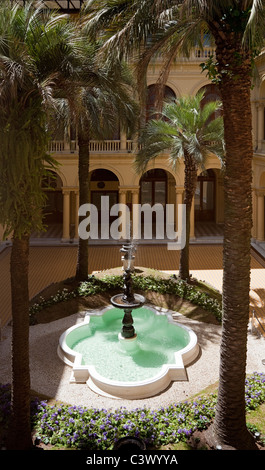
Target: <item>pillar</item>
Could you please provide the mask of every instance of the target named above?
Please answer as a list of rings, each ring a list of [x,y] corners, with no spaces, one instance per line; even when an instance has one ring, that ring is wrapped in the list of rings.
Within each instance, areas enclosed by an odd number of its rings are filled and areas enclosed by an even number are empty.
[[[194,197],[193,197],[191,209],[190,216],[190,239],[195,238],[195,218],[194,201]]]
[[[175,229],[177,233],[179,227],[178,224],[178,208],[180,204],[183,204],[183,198],[184,188],[176,187],[176,202],[175,219]]]
[[[78,213],[79,209],[79,192],[77,189],[75,192],[75,228],[74,241],[77,242],[79,238],[78,230],[79,224],[79,217]]]
[[[132,193],[132,211],[131,218],[132,216],[131,225],[132,223],[131,230],[131,235],[133,238],[137,238],[141,235],[138,233],[139,225],[139,205],[138,207],[139,201],[139,188],[138,188],[131,191]]]
[[[127,192],[125,189],[121,189],[120,187],[119,192],[119,204],[124,205],[126,205],[126,200]],[[127,213],[123,210],[121,208],[121,214],[120,214],[122,225],[122,231],[124,231],[126,226],[127,218]],[[123,238],[127,238],[125,237],[120,237]],[[128,221],[129,223],[129,220]]]
[[[64,189],[63,187],[62,191],[63,197],[63,229],[62,242],[68,242],[70,239],[70,190]]]
[[[254,239],[257,237],[257,215],[256,192],[254,189],[252,192],[252,219],[253,221],[252,230],[251,234]]]
[[[124,152],[126,152],[127,148],[127,138],[125,133],[123,132],[121,132],[120,137],[120,150]]]
[[[264,105],[260,103],[259,102],[258,111],[258,150],[260,150],[262,149],[262,145],[264,138]]]
[[[257,241],[264,241],[264,192],[260,191],[257,191],[256,196],[257,194],[257,213],[256,211],[257,217],[257,228],[256,232],[257,236]]]

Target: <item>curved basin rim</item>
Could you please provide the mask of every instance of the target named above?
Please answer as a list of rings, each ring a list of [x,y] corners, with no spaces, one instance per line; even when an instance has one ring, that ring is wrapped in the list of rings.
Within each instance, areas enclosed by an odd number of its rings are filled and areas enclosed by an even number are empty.
[[[145,380],[129,382],[110,379],[108,379],[97,372],[94,365],[81,364],[82,360],[82,354],[73,350],[66,344],[65,340],[68,334],[72,331],[83,326],[86,322],[88,324],[92,316],[97,316],[102,315],[108,311],[108,310],[113,308],[113,306],[104,307],[99,313],[90,313],[85,316],[83,323],[79,323],[70,327],[60,336],[59,343],[61,350],[67,353],[74,358],[73,362],[69,360],[67,361],[68,365],[72,364],[73,370],[78,369],[86,370],[91,378],[103,383],[115,386],[122,388],[127,387],[131,388],[146,385],[157,381],[168,374],[169,370],[184,368],[184,365],[182,357],[185,353],[197,347],[197,337],[191,328],[174,321],[171,314],[164,309],[157,309],[149,305],[145,305],[145,308],[152,310],[155,314],[159,315],[159,310],[163,310],[162,314],[167,316],[167,320],[177,326],[187,331],[189,334],[190,341],[185,347],[179,350],[174,353],[175,363],[169,364],[163,364],[160,371],[155,375]]]

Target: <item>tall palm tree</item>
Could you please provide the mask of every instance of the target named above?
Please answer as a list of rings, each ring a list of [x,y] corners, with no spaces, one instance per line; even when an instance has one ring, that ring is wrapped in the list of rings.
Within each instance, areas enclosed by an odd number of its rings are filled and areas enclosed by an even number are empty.
[[[195,96],[181,97],[164,105],[161,118],[150,120],[143,130],[140,140],[142,146],[136,157],[136,166],[138,171],[144,171],[149,161],[162,153],[169,152],[170,160],[174,170],[178,162],[183,159],[185,168],[184,189],[184,201],[186,212],[186,244],[181,250],[180,256],[179,275],[181,279],[190,280],[189,261],[190,217],[192,203],[195,193],[197,182],[197,175],[199,167],[203,168],[208,156],[215,153],[221,160],[224,156],[223,133],[223,120],[221,116],[217,117],[213,119],[214,114],[220,109],[220,103],[216,101],[210,102],[202,107],[202,100],[204,96],[204,92],[200,92]]]
[[[44,13],[41,6],[29,2],[22,7],[17,4],[12,5],[7,1],[0,4],[0,179],[0,223],[6,227],[6,234],[12,234],[12,247],[10,264],[12,307],[12,380],[10,434],[9,448],[26,449],[31,446],[30,411],[29,331],[29,303],[28,280],[29,254],[29,239],[31,231],[42,228],[41,208],[44,204],[44,196],[40,183],[48,167],[52,169],[55,163],[46,153],[48,140],[47,125],[47,108],[54,105],[53,92],[59,70],[69,62],[67,48],[71,49],[71,30],[64,18],[53,14]]]
[[[79,200],[80,206],[89,202],[89,171],[90,153],[89,149],[91,139],[103,140],[111,138],[118,129],[128,135],[133,133],[137,126],[138,114],[138,106],[133,97],[133,82],[132,75],[127,65],[118,60],[104,61],[98,55],[99,45],[88,40],[86,35],[81,28],[77,33],[79,50],[76,59],[76,63],[69,76],[61,79],[59,94],[63,97],[60,101],[61,105],[58,109],[67,127],[72,124],[76,129],[78,148]],[[88,240],[79,236],[75,280],[80,281],[86,280],[88,276]],[[79,223],[86,217],[79,215]]]
[[[204,34],[209,35],[216,47],[216,55],[205,66],[208,70],[209,76],[218,85],[223,105],[224,133],[226,150],[224,187],[225,197],[224,245],[223,254],[223,321],[218,399],[216,415],[213,426],[213,440],[241,449],[249,449],[254,447],[253,438],[247,431],[245,414],[245,387],[247,340],[247,326],[249,318],[250,260],[252,214],[252,159],[253,151],[251,127],[251,114],[250,93],[252,82],[253,61],[259,50],[264,45],[265,15],[264,0],[218,0],[210,2],[206,0],[152,0],[99,2],[91,0],[87,3],[93,18],[89,22],[92,32],[101,27],[107,29],[112,34],[107,43],[113,50],[115,46],[120,53],[131,53],[134,49],[134,39],[138,45],[147,43],[147,48],[139,62],[139,69],[145,70],[152,56],[160,49],[164,52],[165,61],[161,75],[161,83],[164,83],[173,60],[181,51],[188,55],[196,43],[202,47]]]

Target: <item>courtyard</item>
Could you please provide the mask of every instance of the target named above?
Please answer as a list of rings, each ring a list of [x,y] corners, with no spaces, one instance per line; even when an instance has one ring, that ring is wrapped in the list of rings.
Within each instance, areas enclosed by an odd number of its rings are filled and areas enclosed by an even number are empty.
[[[57,354],[58,340],[61,334],[72,325],[83,321],[84,311],[64,318],[43,324],[30,326],[30,346],[31,356],[30,360],[32,389],[39,393],[73,405],[79,405],[112,408],[118,406],[125,406],[129,409],[134,409],[136,405],[154,408],[165,406],[173,401],[183,401],[218,381],[221,331],[221,325],[200,322],[177,314],[177,321],[191,327],[197,335],[200,348],[200,357],[187,368],[188,381],[174,382],[162,393],[152,398],[137,400],[116,399],[108,396],[102,396],[90,390],[86,384],[69,384],[71,368],[62,363]],[[29,286],[31,298],[48,286],[74,275],[77,253],[77,246],[31,246],[30,253]],[[191,245],[190,250],[191,273],[195,278],[205,281],[221,292],[222,286],[222,245]],[[165,245],[141,245],[136,248],[137,266],[163,271],[170,274],[177,274],[179,251],[168,251]],[[264,302],[265,298],[263,282],[265,271],[263,259],[253,251],[251,265],[250,317],[254,307],[262,326],[265,318]],[[120,246],[102,246],[90,246],[89,271],[93,273],[121,266]],[[265,356],[264,337],[256,330],[249,329],[248,341],[247,373],[264,372],[263,360]],[[2,307],[1,314],[2,322],[8,323],[11,317],[9,269],[10,248],[6,248],[0,255],[1,271],[1,289]],[[7,324],[2,330],[0,345],[1,355],[0,382],[5,383],[11,380],[10,348],[11,344],[11,326]],[[177,313],[172,311],[173,317]]]

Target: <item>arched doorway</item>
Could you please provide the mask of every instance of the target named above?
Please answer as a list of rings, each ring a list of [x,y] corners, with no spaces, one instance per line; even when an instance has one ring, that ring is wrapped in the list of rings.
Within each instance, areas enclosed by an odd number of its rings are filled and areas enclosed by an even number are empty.
[[[98,211],[99,224],[101,220],[101,197],[106,195],[109,199],[109,208],[116,204],[118,204],[119,200],[119,182],[118,178],[112,171],[104,169],[97,169],[92,172],[90,178],[90,202],[96,206]],[[112,222],[116,217],[111,217],[109,222]]]
[[[140,180],[140,192],[141,216],[141,225],[142,237],[153,238],[164,238],[166,217],[166,205],[168,201],[168,197],[170,190],[170,181],[174,178],[162,169],[152,169],[143,174]],[[145,205],[150,205],[152,209],[151,217],[146,219]],[[146,235],[145,230],[147,230],[149,235]]]
[[[204,91],[204,96],[201,103],[202,107],[207,103],[210,102],[221,101],[221,96],[217,87],[215,84],[207,84],[207,85],[201,88],[200,91]],[[222,111],[221,110],[217,112],[219,113],[218,114]]]
[[[215,222],[216,190],[216,179],[214,171],[210,169],[203,172],[198,176],[197,181],[197,185],[195,195],[194,205],[195,211],[195,221],[206,222]]]
[[[224,175],[220,169],[209,169],[199,174],[197,180],[197,184],[194,201],[195,234],[196,238],[211,237],[223,238],[224,210],[224,194],[223,179]]]
[[[167,180],[168,180],[166,171],[162,169],[153,169],[148,171],[141,177],[140,184],[140,205],[146,204],[150,204],[152,206],[157,203],[161,204],[165,207],[167,200]]]

